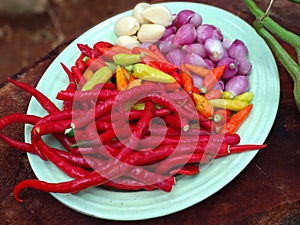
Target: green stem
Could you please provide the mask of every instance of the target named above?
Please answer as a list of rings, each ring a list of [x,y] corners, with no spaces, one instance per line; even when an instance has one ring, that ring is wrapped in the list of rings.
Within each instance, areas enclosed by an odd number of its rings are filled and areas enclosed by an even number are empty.
[[[254,27],[256,31],[267,43],[273,51],[276,56],[283,65],[290,75],[293,80],[294,84],[294,91],[293,89],[294,96],[298,111],[300,112],[300,67],[286,51],[279,43],[270,32],[267,31],[263,26],[260,21],[256,20],[254,23]]]
[[[300,0],[289,0],[289,1],[300,4]]]
[[[249,9],[257,19],[263,18],[263,23],[265,27],[279,38],[289,44],[295,48],[300,48],[300,36],[297,35],[287,30],[277,23],[272,19],[268,16],[266,16],[264,12],[257,6],[253,0],[244,0],[245,3]]]
[[[300,48],[296,48],[296,52],[298,61],[299,66],[300,64]]]

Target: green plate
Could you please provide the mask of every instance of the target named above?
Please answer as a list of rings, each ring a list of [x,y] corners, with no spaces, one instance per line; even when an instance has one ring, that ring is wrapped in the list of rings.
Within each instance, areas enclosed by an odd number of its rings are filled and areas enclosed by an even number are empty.
[[[198,175],[191,177],[185,177],[178,180],[172,192],[168,193],[159,190],[151,191],[127,192],[110,191],[97,188],[91,188],[76,194],[52,194],[57,200],[69,207],[81,213],[95,217],[116,220],[138,220],[152,218],[167,215],[182,210],[200,202],[212,195],[229,183],[244,169],[257,153],[257,150],[245,153],[233,155],[213,161],[207,168]],[[280,88],[278,72],[274,58],[266,43],[259,37],[251,26],[238,17],[224,10],[208,5],[184,2],[162,3],[175,13],[183,9],[191,9],[201,14],[203,18],[203,23],[213,24],[220,28],[224,36],[232,40],[237,39],[243,40],[249,50],[249,56],[253,67],[250,77],[251,90],[255,95],[253,102],[253,110],[250,116],[238,131],[241,137],[241,143],[263,144],[272,126],[278,109]],[[80,52],[77,48],[76,43],[85,43],[91,45],[100,40],[107,40],[113,42],[116,38],[113,29],[116,20],[132,12],[128,11],[111,18],[97,25],[81,35],[75,40],[56,58],[43,75],[37,87],[58,105],[62,104],[54,99],[58,91],[66,87],[68,80],[64,74],[59,63],[64,62],[69,68],[73,65]],[[28,154],[30,164],[38,179],[50,182],[59,182],[71,179],[49,162],[43,161],[35,155]],[[46,114],[35,99],[31,99],[28,109],[28,114],[42,115]],[[25,127],[25,141],[30,142],[30,126]],[[52,139],[47,137],[47,143],[54,146],[59,145]]]

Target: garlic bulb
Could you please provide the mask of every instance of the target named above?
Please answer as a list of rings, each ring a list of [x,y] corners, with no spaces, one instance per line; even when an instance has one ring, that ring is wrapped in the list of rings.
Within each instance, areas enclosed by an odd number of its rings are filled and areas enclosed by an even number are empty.
[[[116,45],[118,45],[129,48],[130,49],[134,48],[135,47],[140,46],[140,42],[138,41],[136,36],[122,35],[123,36],[119,36],[116,41]]]
[[[154,43],[155,42],[159,40],[163,35],[166,29],[164,26],[157,24],[142,24],[137,34],[137,36],[140,42]]]
[[[139,3],[134,7],[132,14],[133,18],[134,16],[140,24],[148,23],[148,21],[144,18],[142,14],[144,10],[150,7],[151,7],[151,5],[147,3],[143,2]]]
[[[155,5],[145,9],[142,13],[142,15],[144,18],[152,23],[161,25],[165,27],[166,27],[172,24],[172,18],[173,20],[172,14],[168,8],[160,5]]]
[[[140,27],[139,23],[135,17],[131,16],[126,16],[121,18],[115,23],[114,30],[117,36],[128,35],[133,35],[138,31]]]

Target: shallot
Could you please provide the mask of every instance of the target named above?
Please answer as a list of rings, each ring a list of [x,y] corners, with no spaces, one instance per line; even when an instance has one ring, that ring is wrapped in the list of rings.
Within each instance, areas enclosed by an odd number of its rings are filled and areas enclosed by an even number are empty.
[[[216,62],[223,58],[225,54],[225,49],[223,47],[222,42],[218,39],[214,38],[210,38],[206,40],[204,44],[204,47],[207,52],[209,58],[214,62]]]
[[[243,58],[247,58],[248,56],[248,50],[244,43],[240,40],[236,39],[238,40],[233,41],[231,45],[227,50],[230,57],[236,59]]]
[[[227,57],[220,60],[217,64],[219,66],[225,64],[226,66],[225,72],[224,73],[221,78],[224,79],[229,79],[233,77],[233,76],[237,74],[239,62],[240,61],[230,58]]]
[[[249,90],[249,80],[247,76],[246,76],[239,75],[235,76],[228,81],[225,86],[225,90],[229,92],[234,96],[240,95],[241,94]]]
[[[188,23],[181,26],[177,31],[174,38],[173,43],[176,46],[182,46],[184,45],[193,43],[196,39],[196,30],[193,24]]]
[[[220,29],[212,25],[205,24],[201,24],[203,25],[198,26],[196,30],[197,36],[197,42],[200,43],[204,43],[207,39],[211,38],[215,38],[220,40],[221,41],[223,40],[223,36]]]
[[[189,23],[193,24],[195,28],[202,24],[202,19],[201,15],[191,10],[181,10],[177,15],[174,21],[176,27],[179,28],[183,25]]]

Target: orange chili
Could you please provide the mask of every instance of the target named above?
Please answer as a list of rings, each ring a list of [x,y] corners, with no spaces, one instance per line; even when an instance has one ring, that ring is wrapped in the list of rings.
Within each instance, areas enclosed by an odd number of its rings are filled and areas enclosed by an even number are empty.
[[[213,88],[217,83],[220,78],[223,74],[226,68],[226,67],[225,63],[224,65],[218,66],[213,69],[212,68],[212,73],[204,77],[203,81],[202,86],[200,89],[200,92],[205,93]]]
[[[207,75],[212,73],[212,71],[204,67],[200,66],[198,66],[190,64],[185,64],[185,66],[188,70],[196,75],[197,75],[204,78]]]
[[[249,105],[231,116],[228,121],[225,125],[223,132],[227,134],[234,134],[249,115],[252,109],[253,105],[254,104],[249,104]]]
[[[195,93],[192,93],[193,100],[195,104],[196,108],[196,110],[200,113],[205,117],[208,118],[212,117],[214,110],[213,106],[209,103],[208,99],[203,95]]]
[[[194,89],[194,86],[192,77],[188,70],[185,68],[184,64],[181,64],[180,67],[180,72],[183,88],[186,92],[190,94],[193,93]]]
[[[124,90],[126,89],[128,85],[128,81],[121,67],[121,66],[118,65],[116,68],[116,80],[117,90]]]

